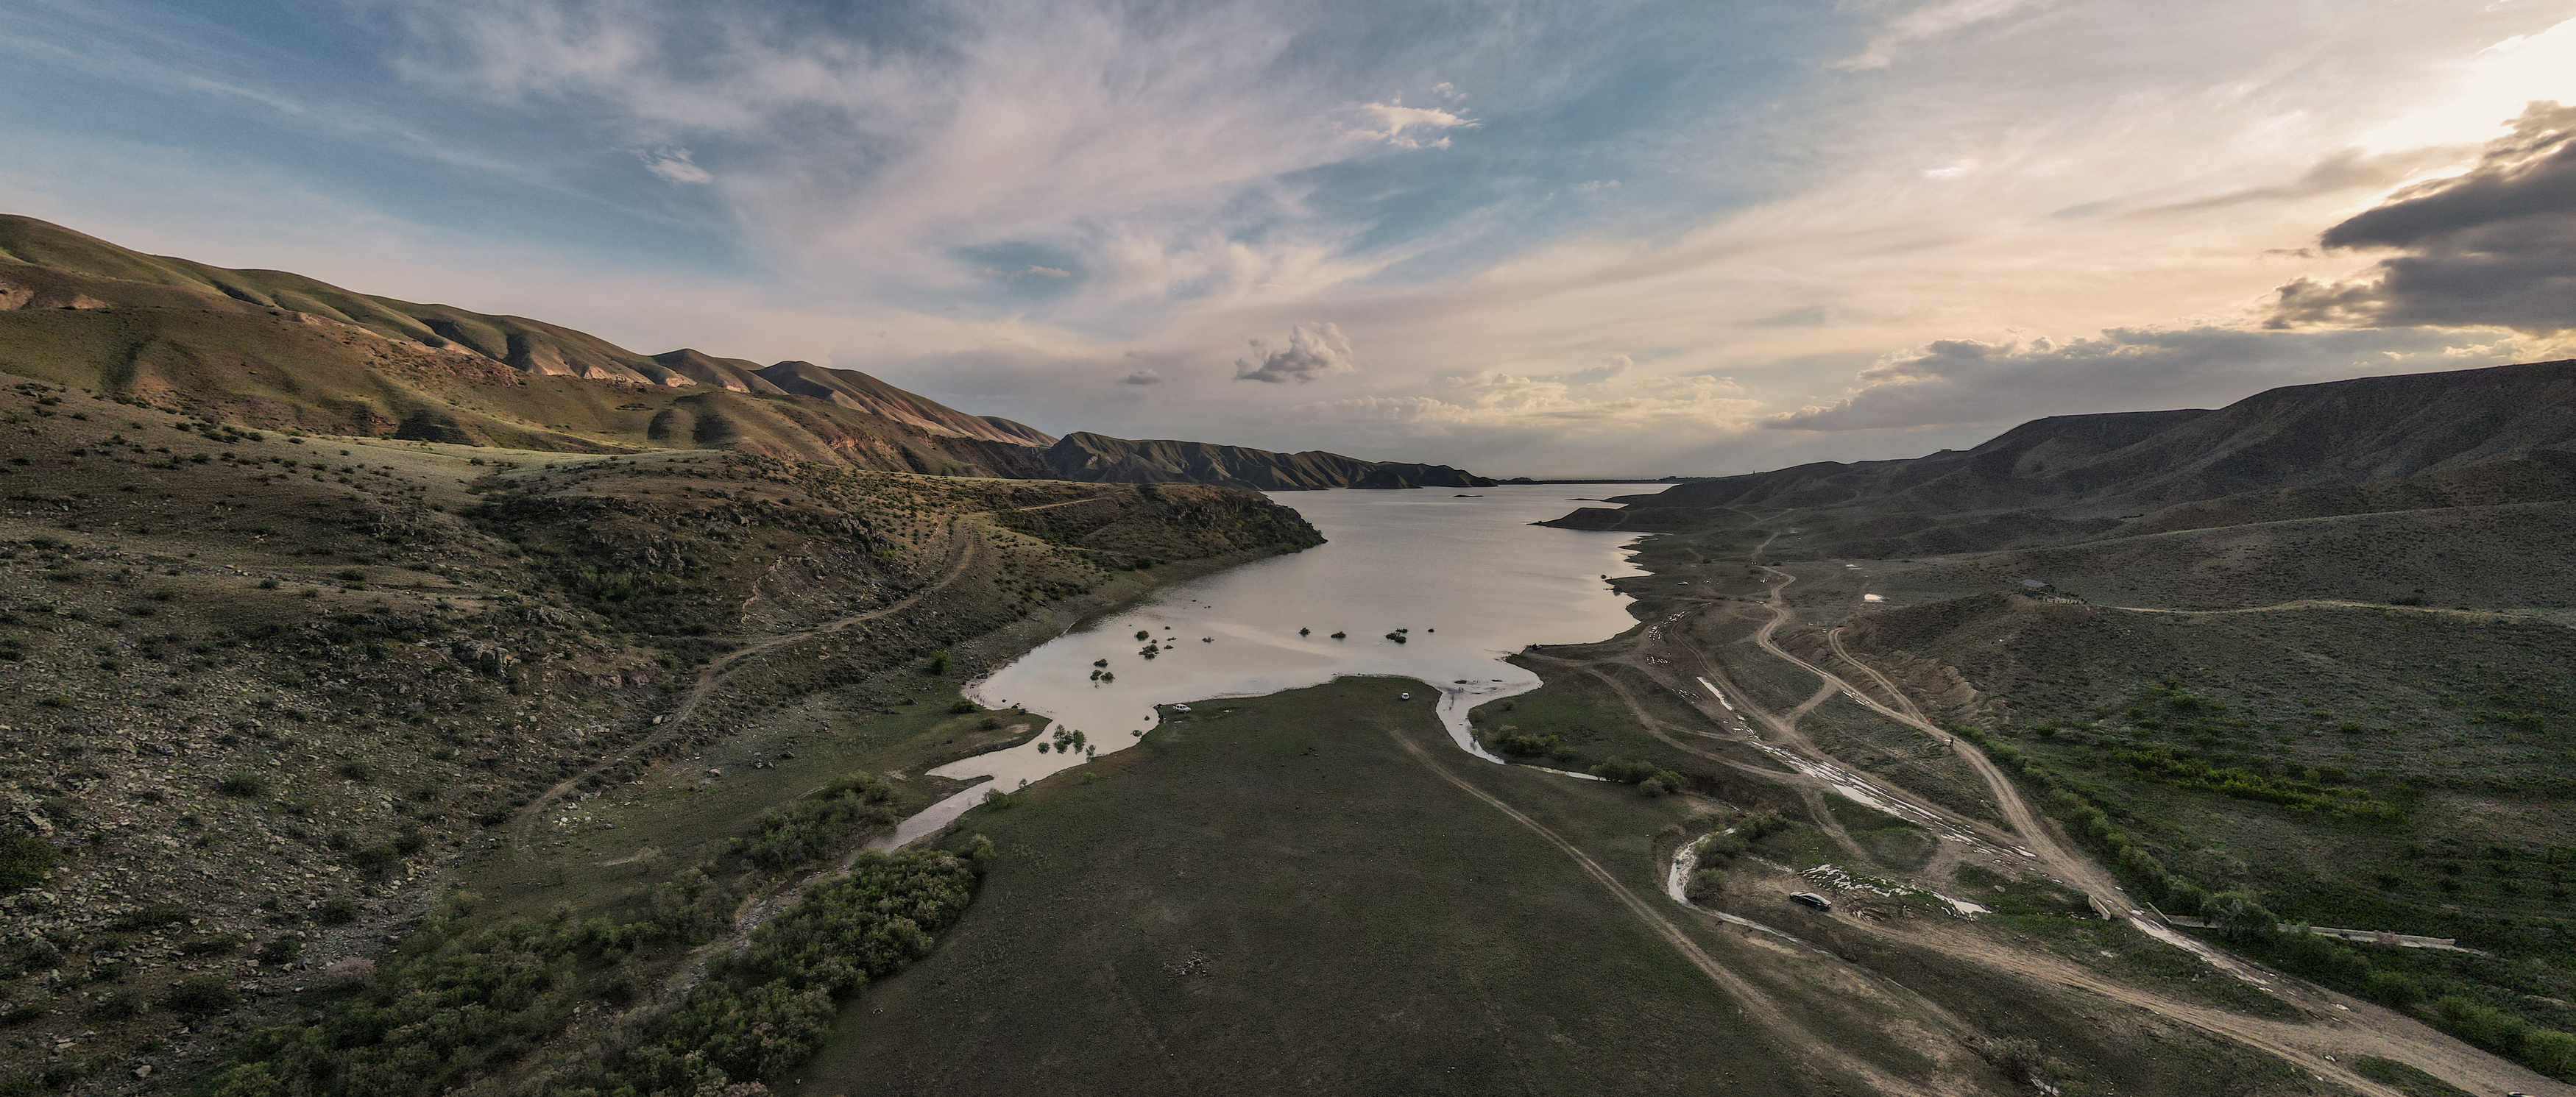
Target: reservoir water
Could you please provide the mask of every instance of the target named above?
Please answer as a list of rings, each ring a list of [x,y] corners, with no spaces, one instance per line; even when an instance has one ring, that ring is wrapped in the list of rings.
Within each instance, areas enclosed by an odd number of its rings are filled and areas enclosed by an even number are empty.
[[[1622,549],[1632,534],[1543,528],[1528,523],[1562,516],[1579,505],[1583,486],[1514,485],[1472,489],[1352,490],[1271,493],[1325,534],[1327,544],[1163,588],[1134,607],[1042,645],[967,690],[987,707],[1020,707],[1055,721],[1040,741],[963,760],[931,771],[953,779],[994,778],[906,820],[886,844],[900,845],[944,826],[990,793],[1038,780],[1084,759],[1052,748],[1058,732],[1078,730],[1099,754],[1125,748],[1158,720],[1156,706],[1301,688],[1352,674],[1415,678],[1425,685],[1389,684],[1389,690],[1440,691],[1441,716],[1463,748],[1483,754],[1466,733],[1466,709],[1496,696],[1536,689],[1537,677],[1500,659],[1530,645],[1603,641],[1635,624],[1605,578],[1639,574]]]

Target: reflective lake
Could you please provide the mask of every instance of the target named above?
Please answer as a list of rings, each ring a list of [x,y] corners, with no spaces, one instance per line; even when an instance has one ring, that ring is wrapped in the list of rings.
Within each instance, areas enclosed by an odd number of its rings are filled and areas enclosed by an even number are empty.
[[[907,820],[892,838],[894,845],[937,830],[993,790],[1007,790],[1079,763],[1083,757],[1051,749],[1058,729],[1083,731],[1088,746],[1104,754],[1127,746],[1157,722],[1156,705],[1278,692],[1354,674],[1411,677],[1443,692],[1442,719],[1466,748],[1465,710],[1492,697],[1536,688],[1537,677],[1500,659],[1530,645],[1602,641],[1633,626],[1626,598],[1611,591],[1605,578],[1638,574],[1622,549],[1633,534],[1541,528],[1528,523],[1566,515],[1586,493],[1631,494],[1635,486],[1527,485],[1473,489],[1357,490],[1271,493],[1321,531],[1329,543],[1157,590],[1146,602],[1049,642],[969,688],[968,695],[991,708],[1018,706],[1056,721],[1042,740],[936,768],[938,776],[996,778]],[[1145,659],[1139,631],[1151,639],[1157,654]]]

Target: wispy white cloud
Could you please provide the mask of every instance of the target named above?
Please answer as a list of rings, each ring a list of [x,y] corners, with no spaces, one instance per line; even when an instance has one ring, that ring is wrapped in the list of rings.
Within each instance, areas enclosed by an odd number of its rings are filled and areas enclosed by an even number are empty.
[[[1447,131],[1474,128],[1479,125],[1477,121],[1439,107],[1407,107],[1398,96],[1386,103],[1369,103],[1347,108],[1342,125],[1345,132],[1362,139],[1404,149],[1447,148],[1452,143]]]
[[[631,150],[651,173],[673,183],[695,185],[710,184],[714,176],[695,162],[690,149],[667,147]]]
[[[1972,26],[2002,20],[2048,4],[2052,0],[1924,0],[1890,16],[1858,53],[1829,63],[1828,67],[1843,70],[1887,69],[1906,50],[1950,36]]]

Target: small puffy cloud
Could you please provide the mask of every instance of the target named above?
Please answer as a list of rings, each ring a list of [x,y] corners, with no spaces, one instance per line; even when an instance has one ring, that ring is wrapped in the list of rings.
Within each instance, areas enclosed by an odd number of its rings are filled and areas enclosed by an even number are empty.
[[[1031,277],[1064,278],[1070,276],[1070,272],[1064,269],[1032,265],[1024,268],[1008,270],[990,267],[982,268],[978,273],[988,277]]]
[[[1124,385],[1137,386],[1147,386],[1161,383],[1164,379],[1158,372],[1152,369],[1140,369],[1129,374],[1117,383]]]
[[[1445,148],[1451,143],[1444,131],[1478,127],[1478,121],[1441,108],[1404,106],[1399,95],[1390,103],[1369,103],[1346,109],[1342,130],[1354,136],[1404,149]]]
[[[1629,355],[1613,355],[1600,364],[1563,375],[1563,379],[1567,384],[1575,386],[1593,385],[1615,380],[1628,374],[1634,369],[1634,361]]]
[[[2448,331],[2420,328],[2287,332],[2200,326],[2166,329],[2111,329],[2094,338],[2057,342],[2045,338],[1996,342],[1942,340],[1883,360],[1857,374],[1855,387],[1839,401],[1775,415],[1761,424],[1774,430],[1833,431],[2015,422],[2054,414],[2217,406],[2269,387],[2353,377],[2494,365],[2528,358],[2533,345],[2502,330]]]
[[[1446,99],[1453,100],[1463,99],[1464,95],[1452,83],[1444,81],[1434,85],[1432,89],[1434,93]]]
[[[1287,345],[1274,348],[1258,337],[1249,341],[1253,356],[1236,360],[1236,379],[1278,383],[1289,381],[1307,382],[1330,375],[1355,372],[1357,367],[1349,342],[1334,323],[1293,326]]]
[[[2533,102],[2513,124],[2513,134],[2489,144],[2477,166],[2465,174],[2412,186],[2326,231],[2319,242],[2328,249],[2392,249],[2406,253],[2381,260],[2359,277],[2337,283],[2303,279],[2282,287],[2270,323],[2278,328],[2313,324],[2473,326],[2495,325],[2531,333],[2576,332],[2576,106]]]
[[[673,183],[699,185],[712,183],[712,175],[694,162],[692,153],[688,148],[666,147],[630,150],[651,173]]]
[[[1620,181],[1614,180],[1594,180],[1575,184],[1573,189],[1580,193],[1590,194],[1608,191],[1620,187]]]

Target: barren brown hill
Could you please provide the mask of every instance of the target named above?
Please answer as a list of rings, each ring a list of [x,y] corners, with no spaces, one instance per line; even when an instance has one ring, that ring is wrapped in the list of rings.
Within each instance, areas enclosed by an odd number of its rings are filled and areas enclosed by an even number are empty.
[[[959,412],[859,373],[792,361],[767,367],[687,349],[647,356],[576,330],[538,321],[362,294],[287,272],[225,269],[182,259],[146,255],[29,217],[0,217],[0,369],[257,426],[575,452],[719,448],[894,471],[1020,476],[1040,474],[1031,449],[1053,439],[1022,425]]]

